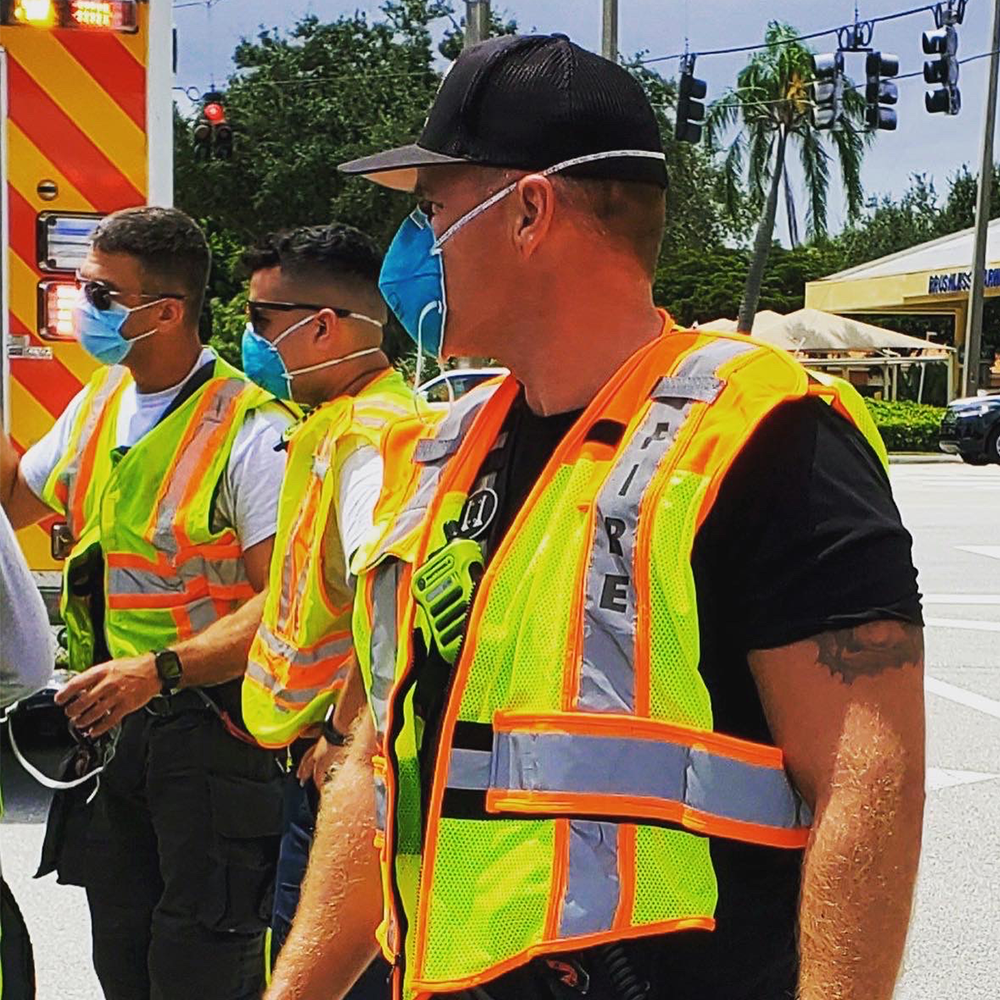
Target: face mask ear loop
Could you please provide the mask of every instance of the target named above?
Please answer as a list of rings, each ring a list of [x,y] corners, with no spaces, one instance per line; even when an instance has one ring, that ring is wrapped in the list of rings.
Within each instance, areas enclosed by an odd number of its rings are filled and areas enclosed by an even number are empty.
[[[423,361],[422,340],[422,325],[426,313],[426,309],[419,318],[417,328],[417,348],[414,378],[414,390],[419,391],[421,379]]]

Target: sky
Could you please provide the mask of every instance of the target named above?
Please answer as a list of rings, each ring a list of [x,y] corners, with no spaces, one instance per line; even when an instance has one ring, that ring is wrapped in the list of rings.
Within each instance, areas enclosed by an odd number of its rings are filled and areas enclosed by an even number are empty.
[[[853,22],[855,0],[619,0],[619,50],[627,55],[643,52],[650,57],[684,50],[686,35],[691,52],[751,44],[762,40],[768,19],[784,19],[806,34]],[[947,190],[947,179],[965,163],[978,172],[989,59],[981,59],[961,66],[962,113],[954,117],[928,114],[923,107],[925,84],[921,78],[899,81],[898,131],[880,133],[866,155],[862,178],[867,195],[901,195],[913,173],[925,173],[935,181],[939,194]],[[175,0],[174,18],[178,33],[178,87],[206,91],[212,78],[221,84],[233,68],[231,54],[241,37],[253,37],[261,27],[289,28],[306,13],[331,20],[360,11],[375,19],[379,14],[379,0],[214,0],[209,11],[204,4]],[[494,0],[493,7],[514,17],[522,30],[561,31],[584,47],[600,51],[601,0]],[[875,25],[873,47],[900,56],[900,74],[922,69],[921,32],[934,28],[932,12],[928,10]],[[968,0],[964,22],[959,29],[959,58],[988,51],[991,0]],[[701,56],[695,74],[707,81],[709,101],[732,84],[747,55]],[[860,19],[877,17],[921,5],[921,0],[858,0]],[[844,207],[836,172],[831,182],[830,225],[835,232],[843,223]],[[794,158],[790,169],[803,233],[805,199],[801,192],[801,173]],[[857,80],[864,80],[864,55],[848,55],[847,73]],[[833,34],[809,42],[819,52],[837,47]],[[655,64],[666,77],[677,74],[677,60]],[[784,206],[779,207],[778,232],[785,239]]]

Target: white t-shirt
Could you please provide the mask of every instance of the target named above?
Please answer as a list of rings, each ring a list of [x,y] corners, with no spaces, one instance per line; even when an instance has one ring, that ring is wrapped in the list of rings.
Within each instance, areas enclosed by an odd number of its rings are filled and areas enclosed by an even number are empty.
[[[347,567],[350,566],[353,555],[367,535],[374,527],[373,518],[374,510],[382,489],[383,473],[383,462],[378,450],[370,446],[364,446],[351,453],[341,467],[337,508],[337,524]],[[347,568],[347,583],[353,585],[353,576]]]
[[[215,515],[217,521],[234,530],[244,551],[273,536],[276,531],[278,502],[286,455],[285,449],[275,450],[293,419],[290,413],[276,405],[252,413],[237,433],[217,500]],[[140,393],[133,382],[124,391],[120,405],[117,430],[117,446],[131,447],[153,428],[189,379],[204,365],[215,361],[215,353],[205,347],[194,367],[179,385],[156,393]],[[20,468],[29,488],[40,497],[51,472],[65,453],[75,420],[86,393],[86,388],[74,397],[49,432],[22,456]]]
[[[11,525],[4,510],[0,506],[0,708],[4,708],[44,687],[52,674],[54,662],[54,644],[45,607],[28,568]]]

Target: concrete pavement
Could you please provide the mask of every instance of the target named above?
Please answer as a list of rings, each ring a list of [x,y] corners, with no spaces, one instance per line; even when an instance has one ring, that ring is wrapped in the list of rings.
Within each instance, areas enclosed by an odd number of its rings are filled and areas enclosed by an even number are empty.
[[[1000,467],[974,468],[951,462],[894,464],[891,472],[898,504],[915,540],[915,556],[926,601],[928,670],[928,794],[924,847],[914,922],[896,1000],[994,1000],[1000,993]],[[41,843],[47,795],[28,780],[5,752],[2,762],[7,813],[0,834],[4,873],[18,897],[34,937],[41,1000],[100,1000],[101,994],[90,965],[87,910],[81,889],[57,886],[53,880],[31,881]],[[56,753],[48,752],[50,774],[54,772]]]

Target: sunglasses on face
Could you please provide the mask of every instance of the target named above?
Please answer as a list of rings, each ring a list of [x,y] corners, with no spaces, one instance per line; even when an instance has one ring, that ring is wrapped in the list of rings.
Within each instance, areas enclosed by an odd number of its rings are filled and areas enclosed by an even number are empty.
[[[247,315],[249,323],[256,333],[260,333],[265,323],[265,313],[273,311],[284,312],[300,310],[310,310],[318,312],[324,309],[329,309],[337,316],[342,319],[349,317],[354,313],[349,309],[334,307],[323,304],[261,300],[247,300]]]
[[[115,289],[103,282],[96,280],[87,280],[78,275],[76,281],[87,301],[99,311],[106,311],[110,309],[113,302],[130,293],[123,292]],[[158,301],[164,299],[184,300],[185,296],[177,293],[139,293],[132,293],[139,298],[148,301]]]

